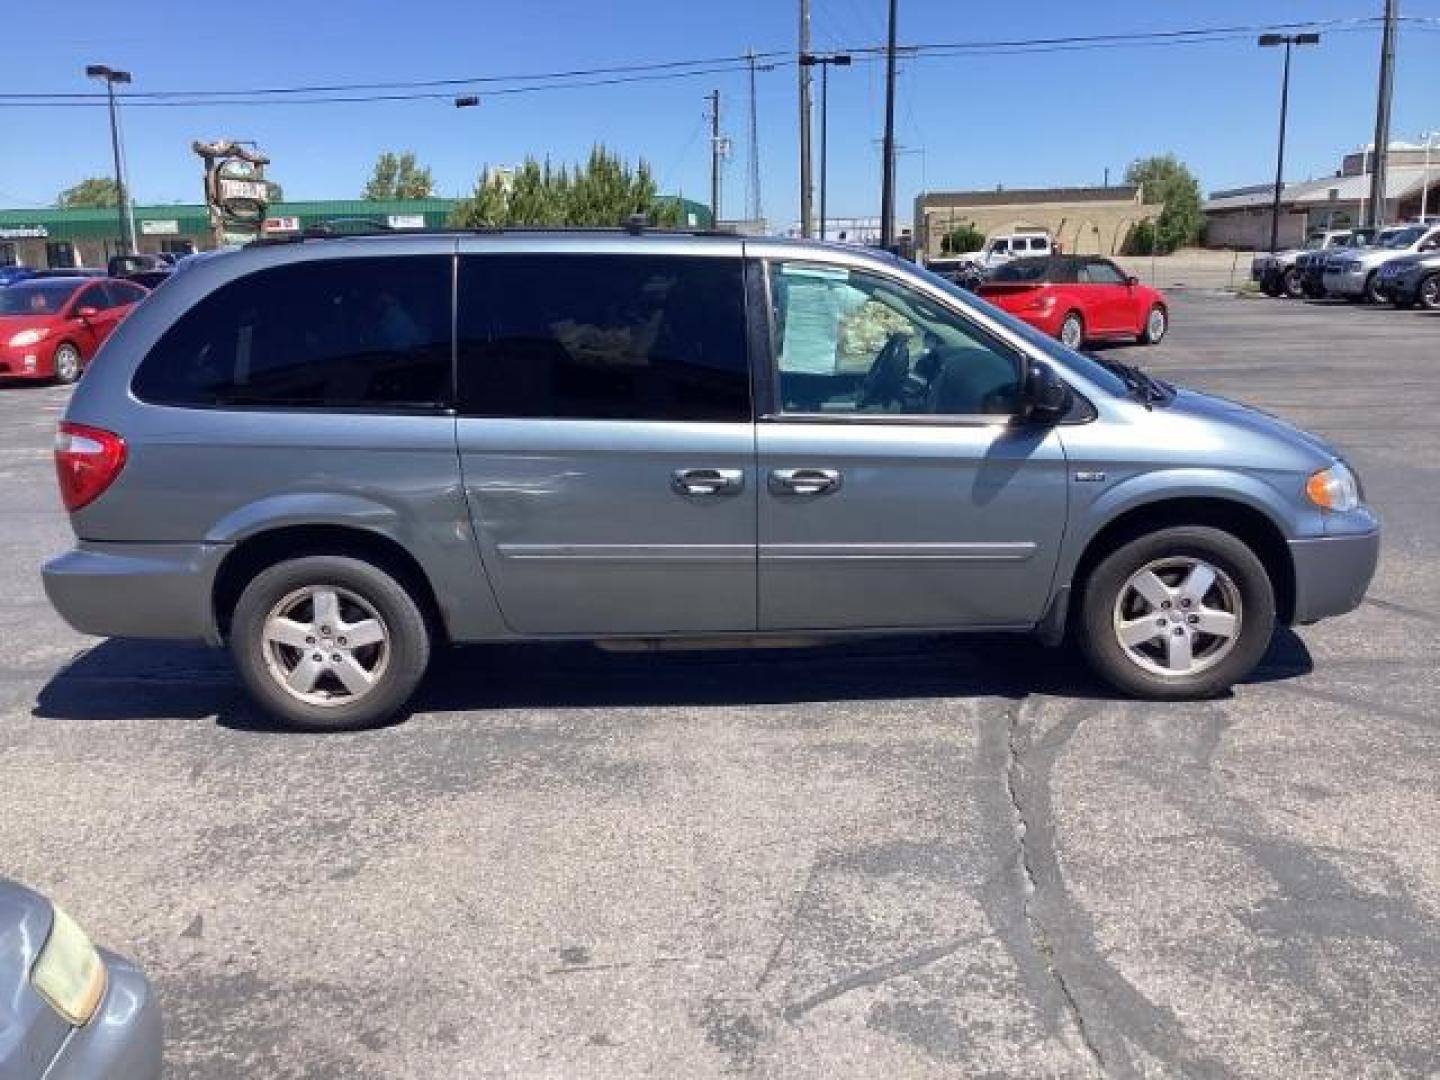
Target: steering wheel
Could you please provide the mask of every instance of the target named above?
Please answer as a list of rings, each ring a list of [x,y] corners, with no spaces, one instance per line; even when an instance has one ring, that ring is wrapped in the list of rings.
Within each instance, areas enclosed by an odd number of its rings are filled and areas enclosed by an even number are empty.
[[[898,395],[910,367],[909,344],[908,335],[895,331],[889,337],[864,378],[858,400],[858,407],[863,409],[869,406],[883,406],[892,402]]]

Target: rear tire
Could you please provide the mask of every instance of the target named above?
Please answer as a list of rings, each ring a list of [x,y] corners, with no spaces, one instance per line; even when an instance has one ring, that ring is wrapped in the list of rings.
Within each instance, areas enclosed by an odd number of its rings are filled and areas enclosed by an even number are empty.
[[[1079,643],[1092,667],[1103,680],[1127,695],[1152,700],[1205,699],[1224,692],[1251,672],[1265,653],[1273,632],[1276,612],[1273,586],[1261,561],[1245,543],[1228,533],[1201,525],[1167,528],[1130,541],[1103,558],[1083,583],[1078,614]]]
[[[78,349],[72,344],[68,342],[63,342],[56,347],[53,359],[53,377],[56,382],[63,385],[72,384],[78,380],[82,371],[82,360]]]
[[[1139,338],[1140,343],[1146,345],[1158,345],[1168,330],[1168,311],[1163,305],[1157,304],[1151,307]]]
[[[375,726],[399,715],[424,675],[430,655],[430,636],[426,621],[414,598],[394,577],[371,563],[345,556],[308,556],[281,562],[257,574],[243,590],[231,621],[231,651],[241,678],[257,704],[288,726],[308,731],[343,731]]]
[[[1300,299],[1304,294],[1303,284],[1299,270],[1293,267],[1285,271],[1282,280],[1282,288],[1285,295],[1292,299]]]
[[[1072,311],[1066,314],[1063,320],[1057,336],[1061,343],[1074,350],[1078,350],[1084,345],[1084,320],[1078,312]]]
[[[1385,303],[1386,297],[1378,289],[1378,270],[1370,273],[1365,282],[1363,298],[1366,302],[1377,305]]]

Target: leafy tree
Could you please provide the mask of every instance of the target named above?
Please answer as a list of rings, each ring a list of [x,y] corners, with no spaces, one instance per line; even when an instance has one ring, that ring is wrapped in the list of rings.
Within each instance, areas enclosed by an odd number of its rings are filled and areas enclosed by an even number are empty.
[[[511,174],[484,169],[471,197],[461,202],[452,213],[451,223],[464,227],[493,227],[515,225],[560,226],[616,226],[632,214],[645,213],[653,225],[678,225],[683,210],[677,200],[658,197],[653,175],[643,159],[633,167],[603,146],[596,145],[584,165],[557,168],[550,162],[529,158]]]
[[[409,151],[399,154],[387,151],[379,155],[373,167],[371,176],[362,190],[362,199],[369,201],[428,198],[433,194],[434,186],[431,168],[418,166],[415,153]]]
[[[1163,207],[1152,222],[1143,222],[1132,230],[1126,245],[1131,254],[1167,254],[1181,247],[1193,244],[1200,238],[1204,223],[1199,183],[1193,173],[1171,153],[1135,160],[1126,170],[1125,179],[1129,183],[1142,185],[1144,203]]]
[[[118,187],[112,178],[104,177],[88,177],[61,192],[56,201],[57,208],[112,208],[119,205]]]
[[[976,229],[972,223],[951,229],[941,236],[941,250],[943,254],[961,254],[980,250],[985,244],[985,234]]]

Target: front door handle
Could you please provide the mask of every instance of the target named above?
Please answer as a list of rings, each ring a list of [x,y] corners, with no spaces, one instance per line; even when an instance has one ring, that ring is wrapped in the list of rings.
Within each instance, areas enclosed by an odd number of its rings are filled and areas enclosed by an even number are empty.
[[[842,476],[838,470],[822,468],[796,468],[792,469],[775,469],[770,472],[768,483],[772,493],[782,495],[817,496],[835,491],[841,486]]]
[[[685,496],[712,496],[731,495],[740,492],[744,485],[744,472],[740,469],[708,468],[677,469],[672,475],[671,485],[674,490]]]

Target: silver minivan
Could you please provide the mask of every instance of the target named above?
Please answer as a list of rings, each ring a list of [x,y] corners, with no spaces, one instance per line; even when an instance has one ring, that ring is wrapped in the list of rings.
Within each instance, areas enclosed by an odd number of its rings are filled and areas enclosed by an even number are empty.
[[[690,643],[896,632],[1011,631],[1078,643],[1102,677],[1123,693],[1159,700],[1217,695],[1248,674],[1264,653],[1276,622],[1306,623],[1356,607],[1376,567],[1380,530],[1355,477],[1335,449],[1271,416],[1075,353],[912,263],[850,247],[713,234],[616,232],[495,232],[305,238],[202,257],[130,315],[75,391],[57,437],[57,470],[78,543],[43,569],[49,598],[73,627],[90,634],[203,640],[230,648],[242,680],[262,707],[295,726],[333,730],[377,723],[401,713],[441,642],[572,639]]]

